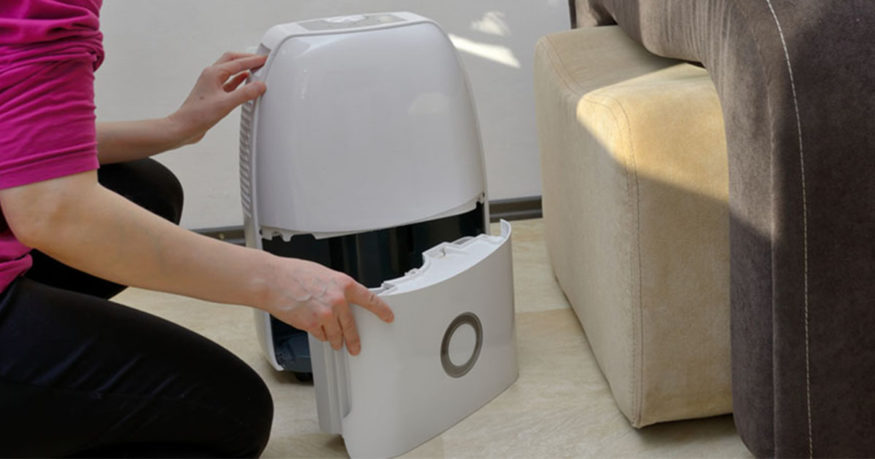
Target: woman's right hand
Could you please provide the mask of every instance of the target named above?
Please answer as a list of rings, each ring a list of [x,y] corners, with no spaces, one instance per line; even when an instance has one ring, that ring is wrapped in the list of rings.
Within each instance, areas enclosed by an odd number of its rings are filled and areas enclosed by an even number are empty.
[[[387,323],[391,323],[394,318],[392,311],[383,300],[347,275],[327,268],[316,263],[298,259],[276,257],[275,275],[267,289],[268,293],[263,309],[283,321],[308,332],[321,341],[328,341],[335,350],[339,350],[345,344],[350,354],[357,355],[360,351],[360,341],[351,309],[352,305],[365,308]]]

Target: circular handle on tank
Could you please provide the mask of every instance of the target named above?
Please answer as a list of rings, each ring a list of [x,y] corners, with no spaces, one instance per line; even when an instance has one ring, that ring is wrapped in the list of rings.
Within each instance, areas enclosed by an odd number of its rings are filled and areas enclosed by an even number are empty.
[[[469,372],[476,362],[479,356],[482,345],[482,326],[478,317],[473,312],[466,312],[456,317],[450,324],[444,334],[440,350],[441,361],[444,371],[450,376],[454,378],[460,378]],[[449,349],[453,336],[462,325],[468,325],[474,330],[475,336],[475,342],[473,351],[467,361],[459,365],[452,362],[449,355]]]

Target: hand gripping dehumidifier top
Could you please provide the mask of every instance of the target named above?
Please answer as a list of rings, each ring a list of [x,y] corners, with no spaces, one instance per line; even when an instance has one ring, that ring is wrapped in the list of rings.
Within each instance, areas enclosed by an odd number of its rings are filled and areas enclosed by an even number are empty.
[[[241,121],[240,176],[247,245],[281,255],[310,259],[350,274],[382,297],[395,312],[396,321],[386,325],[359,307],[353,307],[363,351],[356,357],[310,338],[309,344],[320,425],[324,431],[343,434],[349,455],[368,457],[399,455],[438,434],[504,391],[517,378],[509,223],[503,222],[501,236],[489,236],[484,166],[478,127],[468,84],[453,46],[436,23],[414,14],[398,12],[311,20],[275,26],[264,35],[258,52],[269,55],[267,63],[252,76],[267,83],[268,90],[261,98],[244,106]],[[256,325],[267,359],[278,369],[287,369],[286,326],[264,313],[256,313]]]

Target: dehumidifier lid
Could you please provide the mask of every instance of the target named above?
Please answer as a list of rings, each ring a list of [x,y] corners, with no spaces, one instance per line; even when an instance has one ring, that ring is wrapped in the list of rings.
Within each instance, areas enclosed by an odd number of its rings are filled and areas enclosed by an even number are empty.
[[[473,209],[476,203],[485,199],[486,187],[478,124],[467,80],[452,43],[435,23],[410,13],[389,13],[314,20],[272,27],[265,36],[260,51],[270,54],[266,65],[252,76],[267,83],[267,92],[252,105],[245,107],[241,127],[241,180],[244,209],[263,233],[336,233],[366,231],[402,225]]]

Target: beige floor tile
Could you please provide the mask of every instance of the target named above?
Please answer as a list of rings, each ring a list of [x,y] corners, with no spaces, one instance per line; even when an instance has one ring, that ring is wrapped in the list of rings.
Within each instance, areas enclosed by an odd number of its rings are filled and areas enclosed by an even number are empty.
[[[543,238],[543,223],[541,219],[515,221],[511,222],[513,230],[512,243],[515,296],[515,305],[517,313],[569,308],[569,306],[561,290],[555,280],[548,259],[547,250]],[[500,230],[497,223],[493,223],[491,228],[492,234],[499,234]]]
[[[616,407],[605,381],[598,369],[579,324],[552,276],[543,241],[541,220],[514,222],[514,273],[516,296],[519,379],[510,388],[473,414],[437,437],[408,453],[404,457],[599,457],[751,457],[737,436],[730,416],[657,425],[640,430],[632,429]],[[275,419],[270,442],[264,454],[268,458],[303,457],[342,457],[346,455],[342,438],[319,432],[313,385],[297,382],[293,376],[274,371],[262,357],[255,336],[252,311],[243,307],[213,304],[172,295],[129,289],[114,300],[172,320],[222,344],[251,365],[265,380],[275,400]]]

